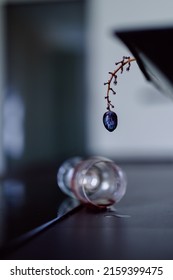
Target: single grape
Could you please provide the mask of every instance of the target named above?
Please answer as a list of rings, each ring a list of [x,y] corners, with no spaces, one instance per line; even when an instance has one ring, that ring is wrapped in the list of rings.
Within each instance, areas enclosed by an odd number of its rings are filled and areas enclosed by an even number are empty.
[[[103,123],[106,129],[111,132],[115,130],[117,126],[118,122],[118,119],[116,113],[110,110],[106,112],[105,112],[103,116]]]

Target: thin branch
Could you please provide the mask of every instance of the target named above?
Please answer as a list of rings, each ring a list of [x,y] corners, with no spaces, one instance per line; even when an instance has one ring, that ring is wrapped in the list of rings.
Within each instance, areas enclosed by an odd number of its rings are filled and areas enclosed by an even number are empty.
[[[131,62],[133,62],[137,60],[134,58],[124,56],[122,60],[118,62],[115,63],[115,65],[119,65],[113,72],[109,72],[110,76],[110,77],[106,83],[103,84],[106,85],[107,85],[107,92],[105,98],[107,102],[107,110],[112,110],[110,109],[115,107],[114,106],[111,102],[110,97],[110,92],[113,92],[111,93],[116,94],[116,92],[112,89],[111,84],[114,78],[114,85],[118,84],[117,83],[117,74],[120,70],[121,75],[122,74],[124,70],[124,66],[127,65],[126,70],[127,71],[129,71],[131,66]]]

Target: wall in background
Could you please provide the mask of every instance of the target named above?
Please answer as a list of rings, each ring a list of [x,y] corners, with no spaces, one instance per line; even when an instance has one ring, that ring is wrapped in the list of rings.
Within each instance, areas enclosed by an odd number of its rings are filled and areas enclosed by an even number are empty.
[[[97,154],[109,156],[115,158],[150,158],[173,158],[173,132],[172,128],[173,110],[173,102],[159,92],[150,84],[146,80],[136,64],[132,64],[130,72],[121,74],[118,79],[118,84],[116,88],[117,95],[112,97],[112,101],[119,118],[119,124],[118,129],[111,133],[105,130],[102,123],[102,118],[103,114],[106,110],[106,103],[104,97],[106,93],[106,87],[102,84],[108,80],[108,72],[113,70],[115,66],[114,62],[121,60],[122,56],[130,55],[129,51],[118,39],[113,36],[113,31],[120,29],[160,26],[173,24],[173,3],[171,0],[161,1],[154,0],[148,1],[143,1],[133,0],[129,2],[122,0],[92,0],[88,2],[88,20],[87,25],[88,29],[87,36],[88,58],[87,78],[88,80],[88,105],[87,109],[88,115],[87,124],[87,148],[90,154]]]
[[[30,164],[43,164],[55,161],[60,161],[65,158],[70,156],[83,154],[85,149],[85,121],[84,106],[85,102],[84,69],[84,32],[85,26],[84,5],[85,1],[70,1],[66,2],[58,1],[53,2],[45,1],[41,5],[36,1],[32,3],[5,6],[6,16],[6,62],[7,66],[6,77],[6,87],[5,98],[3,104],[3,136],[5,156],[7,168],[19,167]]]
[[[27,4],[23,5],[24,11],[15,11],[16,15],[11,20],[10,51],[9,64],[6,88],[4,86],[4,75],[5,71],[4,56],[4,17],[2,5],[0,11],[0,107],[2,108],[5,91],[7,96],[12,92],[19,95],[26,105],[23,112],[24,118],[23,152],[18,159],[7,155],[7,162],[11,165],[27,163],[36,159],[40,161],[56,159],[60,157],[86,153],[94,155],[96,154],[125,159],[142,158],[173,158],[173,133],[171,127],[171,121],[173,117],[173,103],[146,81],[137,64],[133,63],[130,72],[119,76],[116,90],[118,95],[111,97],[119,118],[119,127],[112,133],[107,132],[102,123],[102,117],[106,109],[106,103],[104,97],[107,89],[103,84],[108,78],[108,72],[114,69],[114,62],[121,59],[125,55],[129,55],[129,51],[118,39],[113,36],[113,31],[120,28],[136,28],[172,24],[173,14],[173,4],[172,0],[160,1],[153,0],[147,1],[130,0],[130,4],[123,0],[89,0],[85,11],[82,3],[76,14],[71,13],[72,19],[70,24],[70,14],[56,11],[48,12],[46,17],[46,11],[36,14],[33,9],[27,12]],[[0,139],[0,173],[4,166],[4,159],[2,145],[2,133]],[[30,1],[20,0],[22,1],[1,1],[0,3],[21,3]],[[85,71],[84,67],[84,49],[88,52],[85,60],[87,67]],[[0,131],[2,131],[2,116],[3,110],[0,110]],[[7,139],[12,139],[11,144],[16,142],[11,136]],[[37,2],[50,2],[33,0],[32,3]],[[64,28],[59,26],[64,20]],[[48,22],[49,28],[44,28]],[[84,78],[84,70],[86,75],[86,82]],[[85,27],[87,31],[85,38]],[[44,69],[41,74],[40,69]],[[17,146],[13,146],[15,151]]]

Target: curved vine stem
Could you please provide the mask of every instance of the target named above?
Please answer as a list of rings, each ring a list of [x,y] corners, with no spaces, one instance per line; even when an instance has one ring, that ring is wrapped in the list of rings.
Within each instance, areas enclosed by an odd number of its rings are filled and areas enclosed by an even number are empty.
[[[103,84],[106,85],[107,85],[107,92],[105,98],[107,101],[107,110],[112,110],[110,109],[115,107],[114,106],[111,101],[110,98],[110,92],[112,92],[113,94],[117,94],[116,93],[112,87],[111,88],[111,84],[114,78],[114,83],[116,86],[117,82],[117,73],[120,71],[122,74],[124,70],[124,66],[127,65],[126,70],[127,71],[129,71],[131,66],[131,62],[137,61],[136,60],[135,58],[123,56],[123,59],[120,61],[115,63],[115,65],[119,65],[113,72],[109,72],[110,76],[111,75],[107,82]]]

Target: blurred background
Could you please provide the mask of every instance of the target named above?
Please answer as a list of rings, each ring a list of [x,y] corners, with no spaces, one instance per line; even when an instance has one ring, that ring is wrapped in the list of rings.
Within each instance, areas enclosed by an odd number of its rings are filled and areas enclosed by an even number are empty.
[[[106,89],[103,84],[108,80],[108,72],[115,68],[114,62],[121,60],[122,56],[130,56],[129,50],[112,34],[116,30],[138,29],[144,27],[172,25],[173,17],[173,4],[172,0],[160,1],[142,1],[132,0],[129,6],[125,0],[52,1],[34,1],[21,0],[1,1],[0,12],[0,129],[0,171],[9,170],[23,166],[50,162],[76,155],[102,155],[124,160],[145,159],[164,159],[173,157],[173,145],[170,121],[173,117],[173,102],[162,94],[146,81],[137,64],[133,63],[130,72],[118,77],[117,94],[111,98],[119,118],[119,125],[116,131],[110,134],[102,125],[102,117],[106,109],[105,95]]]
[[[56,160],[61,157],[70,156],[73,154],[83,154],[85,143],[85,104],[84,65],[85,53],[84,48],[85,10],[83,1],[17,1],[13,1],[8,4],[2,6],[3,22],[3,27],[1,33],[2,38],[1,43],[3,50],[4,63],[1,68],[1,72],[4,80],[3,89],[1,90],[2,100],[2,140],[2,168],[9,169],[35,163],[38,164]]]
[[[141,1],[133,0],[128,3],[126,1],[100,0],[90,1],[88,9],[88,19],[87,23],[88,33],[88,38],[87,42],[89,51],[88,56],[88,88],[87,95],[88,99],[87,106],[87,112],[91,112],[87,115],[87,148],[92,153],[104,154],[111,157],[117,158],[134,160],[135,159],[152,160],[172,158],[173,152],[172,130],[170,124],[173,117],[173,104],[170,100],[155,89],[152,84],[148,83],[135,63],[132,64],[130,72],[125,72],[118,77],[118,83],[115,89],[118,93],[111,98],[119,118],[119,125],[116,131],[109,133],[103,128],[101,119],[106,106],[102,97],[106,91],[102,83],[108,80],[108,72],[113,70],[115,66],[114,62],[119,61],[123,56],[130,55],[128,49],[116,38],[112,35],[114,30],[125,30],[145,28],[171,26],[173,21],[173,2],[169,0],[164,1]],[[161,37],[159,42],[163,44]]]
[[[130,72],[125,72],[118,76],[117,95],[112,97],[112,102],[119,119],[119,126],[112,134],[103,127],[102,118],[106,108],[105,96],[106,90],[104,83],[109,77],[108,72],[114,70],[116,61],[121,60],[123,56],[131,55],[126,47],[112,34],[117,30],[139,29],[147,27],[168,26],[173,24],[173,0],[154,0],[146,1],[132,0],[128,2],[124,0],[69,0],[65,1],[23,0],[0,0],[0,175],[26,167],[43,166],[50,167],[28,175],[26,185],[17,180],[6,180],[0,186],[0,211],[0,226],[5,225],[6,229],[4,233],[0,230],[0,244],[7,232],[16,231],[14,235],[24,232],[31,228],[26,221],[26,217],[30,217],[32,221],[32,228],[49,220],[57,214],[57,196],[56,173],[58,164],[69,157],[95,155],[106,156],[118,161],[155,161],[173,159],[173,132],[171,124],[173,117],[173,101],[154,88],[152,84],[148,83],[136,63],[132,63]],[[52,186],[46,176],[47,169],[51,174]],[[3,220],[9,220],[8,225]],[[55,168],[51,167],[55,162]],[[59,194],[60,200],[63,194]]]

